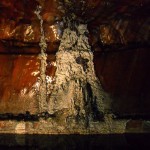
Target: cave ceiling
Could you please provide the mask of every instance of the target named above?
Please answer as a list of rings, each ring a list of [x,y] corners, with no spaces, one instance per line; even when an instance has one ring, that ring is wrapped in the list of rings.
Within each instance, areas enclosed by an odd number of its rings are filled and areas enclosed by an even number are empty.
[[[149,16],[149,12],[150,0],[84,0],[1,0],[0,3],[0,53],[39,53],[40,50],[38,45],[40,38],[40,28],[38,19],[35,13],[34,13],[38,5],[42,5],[42,10],[41,14],[44,22],[44,30],[48,45],[47,52],[51,53],[55,53],[57,50],[60,42],[61,36],[68,20],[72,22],[88,24],[89,34],[89,41],[93,51],[109,50],[114,47],[118,50],[123,49],[130,47],[144,46],[148,46],[149,34],[150,29],[149,26],[150,19]]]

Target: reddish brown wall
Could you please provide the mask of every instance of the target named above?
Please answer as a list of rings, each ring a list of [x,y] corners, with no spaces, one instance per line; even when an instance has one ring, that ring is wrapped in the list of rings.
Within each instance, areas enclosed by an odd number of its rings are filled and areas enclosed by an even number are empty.
[[[103,86],[106,91],[112,95],[113,101],[112,103],[113,111],[119,113],[126,114],[131,113],[129,114],[142,113],[146,114],[149,113],[150,115],[150,77],[150,53],[149,49],[128,49],[130,50],[114,52],[109,52],[102,54],[98,53],[100,54],[95,55],[95,66],[96,72],[98,76],[101,80]]]
[[[38,102],[37,91],[34,90],[35,87],[38,88],[36,85],[38,82],[39,73],[40,69],[40,62],[37,55],[0,55],[0,113],[25,113],[26,111],[30,111],[30,113],[37,113],[38,111]],[[47,69],[47,75],[52,76],[54,76],[55,68],[50,62],[55,61],[55,56],[53,55],[49,55],[47,60],[48,64]]]

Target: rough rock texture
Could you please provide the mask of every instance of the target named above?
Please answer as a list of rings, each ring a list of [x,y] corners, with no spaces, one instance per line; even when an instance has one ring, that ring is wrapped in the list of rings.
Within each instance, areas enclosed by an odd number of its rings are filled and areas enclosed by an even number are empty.
[[[108,133],[119,132],[119,130],[125,129],[125,124],[120,121],[115,121],[112,114],[110,112],[108,103],[110,102],[107,98],[102,100],[105,93],[98,92],[97,88],[102,91],[101,86],[94,73],[94,67],[104,89],[113,97],[111,109],[115,113],[117,118],[140,119],[150,118],[150,91],[149,93],[150,85],[150,54],[149,47],[150,31],[149,24],[150,20],[149,13],[150,0],[123,0],[119,1],[113,0],[0,0],[0,118],[6,119],[33,120],[29,122],[5,121],[0,121],[0,132],[31,133]],[[149,128],[149,122],[142,123],[132,121],[127,123],[128,129],[133,128]],[[55,54],[58,50],[59,45],[60,47],[57,56],[60,60],[57,59],[58,67],[54,60],[48,58]],[[38,13],[38,17],[34,12],[39,4],[43,9]],[[41,115],[45,118],[51,117],[47,120],[41,120],[34,122]],[[105,112],[104,121],[98,122],[97,120],[103,118],[103,112]],[[48,111],[52,114],[42,113],[38,112]],[[60,46],[60,42],[63,31],[64,32],[62,41]],[[94,66],[93,68],[93,55],[91,49],[94,53]],[[40,60],[36,59],[38,54],[40,54]],[[87,24],[89,35],[85,25],[82,24]],[[58,68],[54,79],[56,67]],[[66,66],[62,68],[60,63]],[[64,30],[67,24],[68,28]],[[67,59],[62,58],[67,56]]]
[[[25,113],[26,111],[30,111],[30,113],[34,114],[38,112],[38,105],[37,101],[38,101],[37,95],[37,91],[39,87],[37,81],[37,79],[39,75],[39,69],[40,63],[37,57],[38,56],[32,56],[26,55],[22,56],[10,55],[4,56],[6,55],[0,55],[0,76],[1,74],[0,81],[0,94],[1,92],[0,101],[0,113],[14,113],[12,114]],[[30,83],[29,81],[30,78]]]
[[[39,58],[40,60],[41,65],[40,68],[40,76],[39,81],[40,79],[39,94],[39,112],[43,112],[47,111],[47,106],[46,99],[47,95],[46,78],[46,74],[47,58],[47,54],[45,53],[47,48],[47,44],[45,38],[45,34],[43,28],[43,20],[40,14],[41,10],[41,6],[38,6],[36,11],[35,12],[35,13],[37,16],[40,22],[40,26],[41,36],[39,45],[41,49],[41,53]]]
[[[55,75],[55,79],[53,87],[51,92],[49,95],[50,97],[48,103],[48,113],[53,114],[59,112],[66,113],[66,117],[73,117],[77,119],[84,119],[88,123],[89,120],[95,119],[101,119],[104,112],[104,92],[98,79],[95,74],[94,70],[93,59],[93,53],[91,52],[86,33],[88,33],[87,26],[83,24],[79,24],[81,25],[76,26],[76,31],[71,30],[69,27],[65,29],[63,35],[59,49],[56,55],[56,61],[57,69]]]
[[[66,123],[66,120],[59,122],[59,120],[55,120],[50,118],[49,120],[42,119],[38,121],[27,122],[23,121],[1,121],[0,124],[0,133],[10,134],[14,133],[12,134],[106,134],[121,133],[125,133],[126,129],[126,120],[114,121],[111,124],[111,129],[110,126],[105,122],[91,122],[89,127],[87,128],[85,128],[85,126],[84,122],[80,122],[76,123],[77,122],[71,122],[71,121]]]
[[[37,114],[39,110],[39,103],[38,105],[39,96],[38,98],[39,92],[40,78],[40,66],[41,68],[39,56],[35,55],[0,55],[0,107],[0,114],[8,113],[17,114],[22,113],[26,113],[26,111],[28,111],[32,114]],[[55,63],[55,55],[48,55],[47,58],[47,62],[46,73],[45,71],[47,82],[48,82],[52,81],[50,79],[54,77],[55,72],[56,68]]]

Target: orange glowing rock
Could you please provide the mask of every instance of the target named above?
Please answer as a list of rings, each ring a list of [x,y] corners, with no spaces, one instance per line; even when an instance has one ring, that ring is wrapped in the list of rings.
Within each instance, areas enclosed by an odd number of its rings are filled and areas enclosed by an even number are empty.
[[[38,78],[40,73],[39,69],[40,65],[38,57],[34,55],[29,56],[27,55],[1,55],[0,58],[0,69],[1,67],[0,74],[0,104],[1,110],[0,108],[0,113],[8,113],[6,112],[13,113],[26,113],[24,112],[29,111],[32,113],[36,113],[38,110],[38,95],[39,85]],[[50,67],[48,66],[47,72],[47,76],[52,77],[54,76],[56,67],[53,65],[55,60],[54,58],[56,58],[53,56],[48,56],[48,61],[50,65]]]

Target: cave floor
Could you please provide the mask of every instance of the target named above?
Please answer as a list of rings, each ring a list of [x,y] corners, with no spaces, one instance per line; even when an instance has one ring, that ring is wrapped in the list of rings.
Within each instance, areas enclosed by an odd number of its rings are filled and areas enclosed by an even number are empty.
[[[47,135],[51,135],[64,134],[62,135],[69,134],[73,134],[86,135],[93,134],[91,135],[97,134],[101,135],[102,134],[124,134],[129,133],[127,134],[138,133],[150,133],[150,121],[146,120],[138,120],[112,119],[108,117],[105,117],[105,120],[101,121],[92,122],[89,122],[88,127],[85,121],[79,120],[81,121],[77,122],[73,119],[64,120],[60,119],[60,121],[57,117],[57,120],[52,118],[45,119],[41,118],[37,121],[38,120],[32,121],[18,120],[1,120],[0,123],[0,134],[38,134],[43,135],[41,134]]]
[[[38,135],[28,135],[22,134],[24,135],[10,134],[0,134],[0,149],[23,150],[31,149],[34,150],[47,150],[52,149],[52,150],[56,149],[67,150],[71,149],[76,150],[83,150],[81,149],[88,150],[116,150],[144,149],[150,149],[150,134],[108,134],[102,135],[104,134],[98,135],[42,135],[44,134]]]

